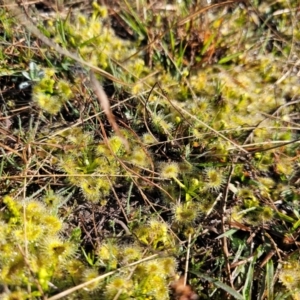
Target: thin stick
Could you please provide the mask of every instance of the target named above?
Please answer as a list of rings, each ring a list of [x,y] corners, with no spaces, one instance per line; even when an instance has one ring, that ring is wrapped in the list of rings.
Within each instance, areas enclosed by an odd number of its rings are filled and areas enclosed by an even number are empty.
[[[248,151],[246,150],[241,146],[237,144],[219,132],[204,122],[199,119],[195,116],[189,113],[189,112],[182,108],[178,105],[174,103],[173,102],[173,106],[179,110],[183,112],[183,114],[185,114],[189,116],[190,118],[194,120],[200,124],[213,132],[218,136],[227,141],[231,144],[235,146],[235,147],[243,152],[248,154]]]
[[[115,118],[111,110],[108,98],[103,88],[97,79],[92,71],[90,71],[90,80],[93,87],[95,93],[103,110],[106,115],[109,122],[116,133],[121,139],[125,147],[127,152],[131,152],[130,151],[129,143],[121,132],[115,120]]]
[[[158,256],[158,254],[154,254],[150,256],[133,263],[127,265],[123,267],[118,269],[99,276],[89,281],[83,283],[74,287],[64,291],[52,297],[48,298],[48,300],[57,300],[62,298],[76,291],[84,288],[91,284],[101,280],[111,275],[115,274],[119,270],[134,266],[146,261],[153,259]]]
[[[186,257],[185,270],[183,283],[185,287],[187,283],[188,270],[189,266],[190,249],[191,245],[191,232],[188,237],[188,240],[187,253]]]
[[[221,224],[221,228],[223,235],[226,231],[225,226],[226,219],[225,214],[226,216],[226,206],[229,189],[229,185],[234,169],[234,165],[232,164],[227,181],[226,189],[224,193],[224,195],[222,199],[222,209]],[[232,288],[234,288],[233,284],[233,280],[230,268],[229,257],[230,255],[228,249],[227,237],[224,235],[222,238],[222,245],[223,253],[225,258],[226,270],[227,276],[228,274],[230,284]]]

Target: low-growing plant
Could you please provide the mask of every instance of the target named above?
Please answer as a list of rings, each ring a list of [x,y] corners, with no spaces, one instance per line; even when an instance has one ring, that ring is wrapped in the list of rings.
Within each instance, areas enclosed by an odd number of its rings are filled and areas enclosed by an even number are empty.
[[[78,245],[67,239],[62,236],[63,230],[63,222],[52,208],[47,206],[44,202],[32,199],[26,199],[22,201],[6,195],[3,199],[6,210],[1,215],[1,230],[2,234],[1,247],[1,283],[11,287],[17,287],[25,290],[29,286],[32,292],[32,296],[41,297],[46,293],[52,290],[53,286],[50,282],[54,282],[61,271],[67,271],[67,264],[72,261],[77,262]]]
[[[0,282],[3,299],[39,299],[67,297],[71,299],[196,299],[198,293],[201,299],[254,299],[298,299],[298,278],[299,200],[298,106],[299,84],[297,65],[298,46],[297,1],[214,2],[207,6],[191,1],[176,3],[133,1],[117,2],[104,7],[94,2],[87,12],[65,2],[66,10],[57,2],[56,14],[45,19],[36,13],[40,8],[31,4],[24,8],[27,17],[33,16],[31,25],[17,5],[15,15],[10,3],[5,0],[8,11],[0,10],[1,105],[0,132],[0,189],[1,193],[0,234]],[[104,95],[110,103],[102,104]],[[187,283],[194,284],[196,293]]]

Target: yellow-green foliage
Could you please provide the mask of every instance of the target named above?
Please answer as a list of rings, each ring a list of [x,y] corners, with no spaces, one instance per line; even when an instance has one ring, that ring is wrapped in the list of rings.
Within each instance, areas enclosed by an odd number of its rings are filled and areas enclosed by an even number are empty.
[[[163,178],[170,179],[178,177],[178,174],[180,170],[178,164],[174,162],[170,163],[165,163],[161,164],[160,169],[160,176]]]
[[[83,132],[80,128],[73,128],[65,131],[59,135],[47,140],[48,148],[52,149],[52,145],[65,145],[64,151],[56,151],[55,156],[58,160],[57,166],[67,174],[67,178],[70,183],[80,188],[85,198],[90,201],[100,203],[104,203],[111,189],[111,185],[114,184],[119,177],[126,177],[130,176],[130,172],[126,172],[121,162],[121,160],[130,164],[130,169],[134,166],[135,172],[139,173],[144,168],[149,166],[150,156],[144,148],[134,140],[128,132],[124,130],[122,131],[124,135],[129,141],[132,148],[132,153],[126,153],[122,140],[118,136],[114,135],[108,139],[107,144],[102,141],[98,142],[94,141],[92,136],[88,133]]]
[[[75,255],[77,251],[77,245],[61,236],[63,228],[63,223],[57,215],[53,207],[49,207],[41,201],[30,199],[22,201],[7,195],[2,200],[6,207],[0,216],[1,224],[0,235],[1,235],[0,248],[1,253],[0,260],[0,282],[13,288],[17,287],[21,288],[31,286],[32,291],[37,292],[39,285],[44,292],[51,290],[50,281],[55,282],[56,278],[59,274],[60,270],[63,270],[65,265],[71,261],[76,262]],[[59,278],[63,280],[66,278]]]
[[[96,256],[98,257],[100,265],[104,266],[109,270],[116,269],[119,261],[120,253],[121,255],[120,250],[118,245],[112,240],[108,240],[108,242],[105,242],[101,244],[98,248],[96,252]]]
[[[96,283],[88,286],[88,290],[94,292],[101,287],[104,291],[106,300],[114,299],[118,293],[120,299],[147,299],[160,300],[169,299],[168,286],[175,276],[177,266],[175,258],[171,257],[166,257],[158,258],[144,262],[132,267],[126,267],[128,264],[136,262],[143,258],[145,250],[136,243],[122,245],[117,243],[115,239],[107,239],[107,241],[102,243],[95,252],[95,257],[97,261],[96,265],[106,268],[106,271],[116,270],[119,267],[125,267],[118,271],[103,285]],[[161,243],[160,250],[167,250],[171,245],[165,240],[170,238],[164,229],[162,233],[152,234],[152,237]],[[95,269],[88,269],[84,272],[83,281],[97,277],[98,273]],[[163,226],[162,222],[151,220],[148,227],[149,231],[158,228],[157,226]],[[158,246],[154,243],[147,244],[157,250]]]
[[[151,260],[140,264],[132,269],[124,270],[122,273],[112,277],[109,281],[105,288],[106,299],[113,299],[119,292],[120,296],[120,299],[138,299],[142,300],[146,299],[157,300],[165,300],[169,299],[169,291],[168,286],[173,279],[176,271],[176,259],[170,257]]]
[[[101,7],[94,1],[92,15],[88,17],[79,13],[74,20],[68,19],[64,20],[64,33],[58,30],[59,26],[55,26],[55,22],[49,22],[48,26],[48,30],[54,34],[56,42],[61,44],[68,48],[75,48],[83,58],[84,60],[88,61],[94,65],[108,70],[111,58],[119,61],[130,55],[129,43],[117,37],[112,29],[108,26],[104,25],[104,22],[108,14],[106,7]],[[62,20],[56,20],[57,24]],[[133,66],[136,72],[136,67]]]
[[[121,130],[130,145],[131,153],[127,152],[120,137],[107,131],[108,139],[95,138],[95,127],[90,114],[84,121],[84,129],[74,127],[53,133],[50,139],[41,134],[42,142],[38,151],[32,151],[34,159],[43,159],[43,164],[66,175],[66,182],[80,189],[85,199],[96,204],[105,204],[113,186],[121,178],[124,191],[132,175],[148,178],[153,191],[157,186],[163,187],[164,206],[151,204],[151,213],[158,208],[171,215],[168,223],[152,216],[143,223],[143,217],[128,224],[136,241],[123,245],[111,238],[103,239],[93,251],[93,258],[87,262],[93,267],[87,267],[75,257],[78,245],[62,237],[63,223],[57,215],[60,199],[51,191],[44,197],[43,202],[34,199],[21,201],[6,195],[3,199],[4,209],[0,215],[0,281],[14,290],[11,296],[27,298],[23,289],[31,290],[39,296],[39,285],[45,293],[51,290],[49,281],[61,289],[97,277],[102,269],[116,273],[105,282],[96,282],[86,287],[86,293],[104,292],[106,299],[168,299],[168,286],[176,270],[176,261],[172,258],[165,257],[142,263],[129,269],[125,266],[155,252],[178,253],[175,236],[191,235],[195,231],[191,228],[205,213],[207,217],[221,198],[227,196],[226,203],[231,219],[257,226],[278,217],[297,226],[295,207],[293,218],[278,211],[274,214],[272,200],[299,203],[297,187],[292,185],[297,175],[297,145],[268,150],[272,146],[293,140],[297,128],[292,115],[297,112],[292,102],[300,95],[299,76],[285,70],[293,65],[291,49],[275,45],[287,57],[279,57],[264,47],[255,45],[255,33],[260,20],[249,21],[248,10],[233,6],[231,13],[218,16],[214,13],[207,13],[203,19],[209,26],[208,32],[199,32],[199,40],[186,41],[194,31],[192,21],[177,27],[171,27],[181,18],[166,22],[168,28],[143,29],[148,48],[135,49],[136,44],[119,39],[106,20],[109,11],[95,2],[90,16],[79,14],[61,19],[49,20],[44,32],[59,44],[75,52],[86,61],[107,71],[132,84],[125,88],[115,85],[115,93],[126,91],[135,97],[119,105],[120,111],[129,117],[128,130]],[[51,115],[57,115],[65,104],[82,90],[88,95],[89,87],[76,77],[73,82],[67,80],[73,62],[64,57],[64,75],[54,68],[41,68],[44,74],[33,80],[32,99],[41,109]],[[291,261],[281,271],[280,280],[292,294],[299,288],[299,263]],[[296,26],[286,29],[285,20],[273,27],[299,37]],[[128,26],[136,21],[136,26],[144,26],[130,8],[126,20]],[[246,26],[251,38],[236,44],[236,33],[244,32]],[[5,23],[1,20],[6,35],[11,36],[10,21]],[[168,148],[179,145],[175,156],[169,155]],[[160,15],[156,14],[152,24],[162,24]],[[231,178],[229,193],[225,193],[227,177]],[[242,148],[254,154],[243,158]],[[23,148],[36,150],[36,142]],[[185,50],[193,52],[191,62],[186,55]],[[97,110],[98,106],[90,101],[88,107]],[[290,56],[289,67],[281,62]],[[26,167],[30,168],[36,161],[32,158]],[[138,186],[141,195],[145,198],[143,186]],[[227,176],[228,165],[233,166],[231,174]],[[152,62],[146,67],[145,55]],[[159,161],[149,152],[159,154]],[[131,210],[129,194],[127,212]],[[259,9],[266,13],[267,9],[260,5]],[[268,42],[269,36],[264,36],[261,40]],[[272,171],[275,179],[267,178]],[[176,37],[175,30],[183,32]],[[49,52],[48,64],[53,53]],[[46,152],[52,159],[45,159]],[[141,204],[140,214],[145,213]],[[145,11],[145,23],[149,17]],[[87,70],[81,70],[84,77]],[[138,128],[134,134],[129,131]],[[124,17],[122,10],[118,16]],[[238,201],[230,201],[233,196]],[[287,228],[286,224],[278,229]],[[243,166],[249,167],[249,173]]]
[[[165,222],[160,221],[156,219],[150,219],[147,223],[138,225],[134,230],[134,233],[137,237],[141,243],[150,247],[155,250],[175,250],[175,242],[174,237],[170,234],[170,230],[168,226]]]
[[[55,78],[55,73],[54,69],[45,69],[43,72],[43,77],[34,85],[33,92],[33,100],[40,108],[48,113],[53,115],[58,113],[61,109],[64,103],[70,99],[73,94],[71,88],[71,86],[69,82],[65,80]]]
[[[199,208],[197,204],[191,201],[188,201],[190,202],[177,204],[174,208],[174,220],[181,225],[187,225],[194,222],[196,219],[199,213]]]
[[[284,262],[281,270],[279,274],[279,278],[281,282],[287,289],[291,294],[293,298],[293,299],[298,300],[300,296],[300,266],[298,254],[294,255],[293,255],[288,259],[289,260]]]
[[[270,206],[261,204],[258,198],[254,194],[253,189],[247,188],[240,188],[237,195],[242,202],[242,204],[234,207],[232,215],[232,219],[242,221],[246,223],[254,225],[258,225],[262,223],[266,223],[272,220],[274,216],[273,210]],[[265,190],[263,189],[260,193],[264,194]]]

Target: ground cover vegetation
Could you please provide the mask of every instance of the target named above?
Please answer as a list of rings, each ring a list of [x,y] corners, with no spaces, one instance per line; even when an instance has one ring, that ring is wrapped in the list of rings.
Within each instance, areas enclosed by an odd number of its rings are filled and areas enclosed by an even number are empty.
[[[299,62],[300,38],[298,1],[194,1],[111,1],[95,2],[87,1],[67,1],[3,2],[0,11],[0,209],[0,299],[137,299],[141,300],[186,299],[300,299],[299,224],[299,113],[300,75]],[[104,104],[105,95],[109,97],[110,107]],[[67,56],[61,48],[73,54]]]

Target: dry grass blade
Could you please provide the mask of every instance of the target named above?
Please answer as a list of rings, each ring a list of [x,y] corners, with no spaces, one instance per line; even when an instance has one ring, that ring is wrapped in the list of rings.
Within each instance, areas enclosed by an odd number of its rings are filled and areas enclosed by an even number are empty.
[[[130,150],[129,144],[121,132],[115,120],[115,118],[111,110],[108,98],[102,87],[92,71],[90,71],[90,80],[95,93],[96,94],[100,104],[102,107],[112,127],[116,133],[121,139],[126,149],[128,153]]]
[[[82,289],[88,286],[92,283],[102,280],[107,277],[116,273],[119,270],[115,270],[102,275],[97,277],[89,281],[83,283],[67,290],[52,297],[48,298],[48,300],[56,300],[61,299],[66,296],[71,294],[78,290]],[[158,255],[159,254],[154,254],[150,256],[135,262],[127,265],[122,268],[122,269],[130,267],[135,266],[143,262],[145,262],[153,259],[157,257]]]
[[[203,126],[207,128],[213,132],[218,136],[232,144],[235,147],[245,153],[248,153],[248,151],[246,150],[241,146],[237,144],[210,126],[204,122],[197,118],[193,115],[191,114],[186,110],[178,106],[177,104],[173,103],[173,105],[176,109],[180,111],[184,114],[185,114],[189,117],[197,122]]]
[[[208,6],[200,9],[189,15],[177,23],[177,26],[180,26],[186,23],[192,19],[205,12],[209,10],[210,9],[215,8],[220,6],[224,6],[228,4],[231,4],[238,1],[225,1],[225,2],[214,4]]]
[[[11,148],[10,147],[5,145],[2,143],[0,143],[0,145],[2,148],[7,150],[11,152],[9,153],[13,153],[21,158],[25,161],[25,158],[15,150]]]

